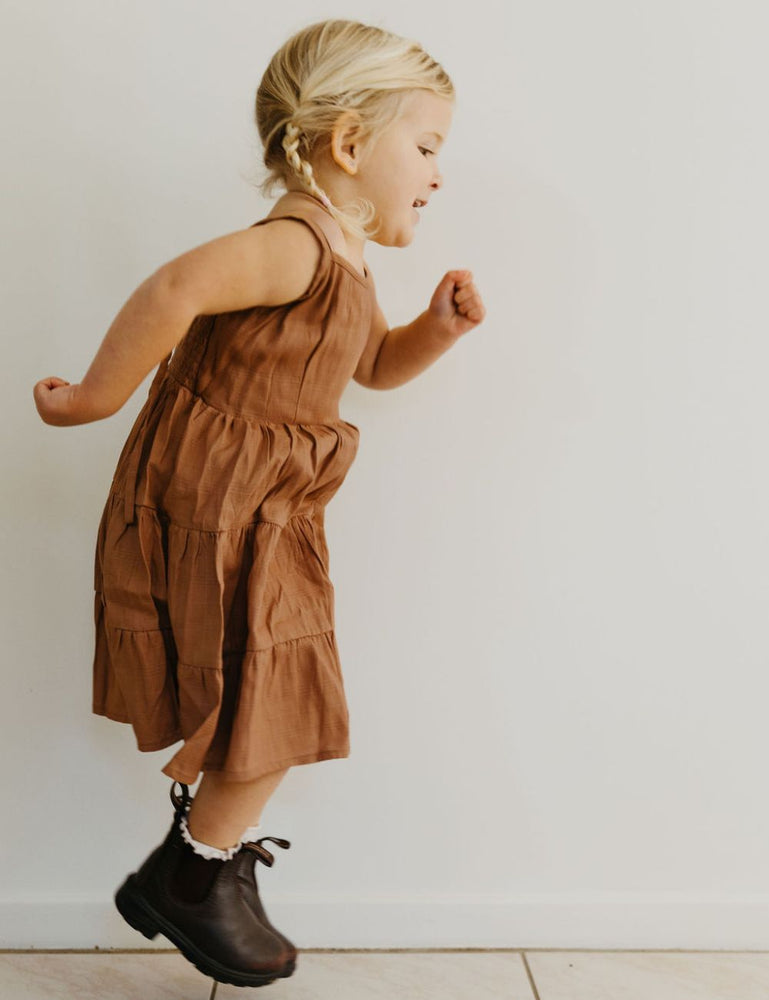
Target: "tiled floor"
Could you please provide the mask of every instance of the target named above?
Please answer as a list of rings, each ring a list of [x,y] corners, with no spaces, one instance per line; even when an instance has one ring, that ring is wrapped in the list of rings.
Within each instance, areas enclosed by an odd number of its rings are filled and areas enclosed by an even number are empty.
[[[454,1000],[767,1000],[769,996],[769,952],[728,952],[448,951],[351,952],[301,950],[294,975],[255,990],[219,985],[215,1000],[259,998],[263,1000]],[[0,952],[0,998],[13,1000],[209,1000],[212,984],[176,952]]]

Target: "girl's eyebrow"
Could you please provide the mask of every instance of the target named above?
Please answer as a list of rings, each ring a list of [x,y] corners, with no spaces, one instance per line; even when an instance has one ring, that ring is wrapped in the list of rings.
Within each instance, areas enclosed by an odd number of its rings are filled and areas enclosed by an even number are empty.
[[[439,142],[439,143],[443,143],[444,139],[441,135],[436,132],[425,132],[424,135],[427,135],[435,137]]]

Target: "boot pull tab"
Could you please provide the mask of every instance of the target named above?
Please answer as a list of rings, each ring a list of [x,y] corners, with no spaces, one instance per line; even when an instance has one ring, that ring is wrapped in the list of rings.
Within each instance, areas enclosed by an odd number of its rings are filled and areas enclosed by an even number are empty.
[[[277,838],[272,836],[266,836],[258,839],[256,843],[261,845],[266,839],[273,842],[282,848],[287,849],[291,846],[289,841],[285,839],[281,838]]]
[[[170,794],[171,801],[174,806],[177,818],[188,809],[191,798],[189,794],[189,785],[180,782],[174,781],[171,787]],[[175,793],[175,787],[178,783],[182,791],[181,797]]]
[[[289,841],[282,838],[278,838],[271,836],[266,836],[258,839],[256,842],[248,842],[243,844],[243,847],[251,851],[256,854],[258,859],[271,868],[274,863],[274,855],[262,845],[265,840],[271,841],[283,848],[288,848],[291,846]]]
[[[256,854],[258,860],[262,861],[267,866],[272,867],[274,860],[274,856],[265,848],[256,842],[247,842],[242,845],[243,848]]]

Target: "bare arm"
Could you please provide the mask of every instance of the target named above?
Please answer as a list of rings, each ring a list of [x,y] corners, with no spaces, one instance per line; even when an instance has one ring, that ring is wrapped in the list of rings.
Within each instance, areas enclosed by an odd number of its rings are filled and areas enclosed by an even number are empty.
[[[53,376],[38,382],[34,388],[34,400],[43,421],[59,427],[100,420],[119,411],[148,373],[180,342],[196,316],[238,310],[254,305],[276,305],[298,298],[309,285],[321,258],[318,240],[306,226],[293,220],[277,219],[268,226],[253,227],[215,239],[192,250],[162,266],[135,290],[113,321],[82,382],[75,385]]]
[[[427,310],[409,324],[389,330],[383,340],[379,351],[370,386],[376,389],[391,389],[410,381],[431,365],[459,339],[459,335],[451,335],[431,317]]]
[[[428,367],[453,345],[469,330],[477,326],[485,316],[485,309],[470,272],[465,269],[446,272],[433,294],[429,307],[410,323],[404,326],[388,329],[386,320],[376,302],[369,336],[353,376],[359,383],[374,389],[388,389],[397,387],[414,378]]]
[[[360,384],[373,389],[388,389],[397,387],[414,378],[428,367],[455,342],[458,337],[447,333],[444,327],[433,320],[427,310],[408,325],[388,329],[386,320],[380,308],[376,305],[371,329],[367,342],[353,377]]]
[[[174,347],[186,333],[195,315],[185,299],[174,295],[166,271],[162,267],[136,289],[114,319],[79,387],[82,409],[83,423],[104,418],[120,410],[146,376]]]
[[[81,383],[74,384],[54,376],[39,381],[34,385],[33,396],[39,413],[44,422],[56,426],[69,426],[91,422],[108,417],[120,409],[151,369],[159,363],[185,334],[194,316],[184,301],[172,293],[166,273],[162,267],[141,284],[132,294],[113,321]]]

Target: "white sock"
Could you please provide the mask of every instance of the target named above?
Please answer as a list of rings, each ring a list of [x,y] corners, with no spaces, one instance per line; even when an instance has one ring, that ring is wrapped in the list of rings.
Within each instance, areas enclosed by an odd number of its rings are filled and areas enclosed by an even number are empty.
[[[209,860],[214,859],[225,861],[231,860],[241,847],[245,836],[235,845],[227,850],[223,850],[210,845],[205,844],[194,839],[191,835],[189,831],[186,815],[180,819],[180,828],[182,837],[186,843],[190,845],[195,853]]]
[[[243,843],[256,841],[258,832],[262,827],[261,823],[254,826],[248,827],[244,833],[241,842]]]

